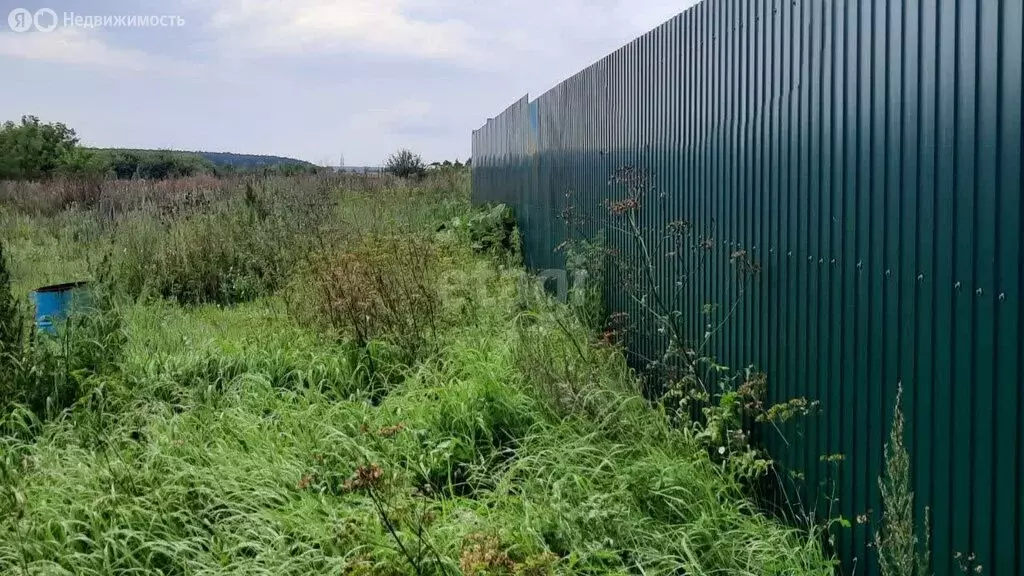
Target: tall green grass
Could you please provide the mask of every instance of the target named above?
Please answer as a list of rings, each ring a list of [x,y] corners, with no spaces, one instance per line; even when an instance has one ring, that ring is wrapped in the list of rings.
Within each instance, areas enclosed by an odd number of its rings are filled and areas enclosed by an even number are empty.
[[[375,202],[368,191],[345,195],[336,212],[349,227],[324,236],[324,243],[364,236],[385,220],[389,234],[431,233],[442,265],[437,276],[441,323],[429,352],[412,361],[371,342],[366,350],[293,312],[302,287],[301,266],[288,273],[288,287],[229,306],[210,303],[184,306],[171,299],[122,302],[125,341],[116,370],[99,375],[72,408],[47,421],[20,407],[3,414],[0,448],[0,574],[221,574],[832,574],[817,532],[787,527],[762,515],[729,470],[712,462],[687,430],[674,427],[638,393],[636,382],[617,348],[597,344],[572,312],[520,287],[519,269],[475,253],[460,232],[436,228],[468,210],[463,200],[445,191],[412,188]],[[370,204],[388,206],[388,217],[371,223],[355,221]],[[383,390],[369,374],[370,361],[396,375]]]
[[[315,251],[338,246],[365,235],[431,231],[468,207],[467,173],[443,174],[418,184],[342,176],[211,180],[207,179],[145,183],[109,183],[101,206],[86,209],[73,205],[55,213],[26,210],[17,203],[0,203],[0,229],[8,246],[15,291],[20,297],[41,286],[94,277],[96,265],[107,255],[115,269],[118,290],[134,298],[163,297],[185,304],[233,304],[271,295],[283,287]]]

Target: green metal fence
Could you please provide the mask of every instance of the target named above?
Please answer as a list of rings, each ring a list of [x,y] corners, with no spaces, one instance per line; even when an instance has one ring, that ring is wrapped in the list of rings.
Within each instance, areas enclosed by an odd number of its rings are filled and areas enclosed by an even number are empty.
[[[783,428],[787,443],[770,434],[765,437],[778,460],[799,473],[803,508],[823,515],[833,494],[844,517],[878,519],[881,511],[877,483],[897,385],[904,387],[918,517],[930,506],[935,574],[959,574],[955,553],[974,554],[986,574],[1024,574],[1024,436],[1021,373],[1022,77],[1024,13],[1020,0],[707,0],[623,47],[532,101],[520,100],[473,134],[473,199],[505,202],[515,207],[523,230],[527,263],[536,269],[560,266],[555,247],[565,239],[566,228],[557,216],[569,191],[587,219],[586,234],[598,232],[600,201],[613,193],[607,182],[613,169],[630,163],[650,171],[660,194],[648,216],[655,224],[680,219],[715,223],[715,240],[720,246],[745,248],[762,265],[762,274],[742,296],[738,312],[724,331],[717,352],[732,366],[753,363],[767,371],[774,401],[803,395],[822,404],[822,414]],[[840,537],[845,573],[877,573],[870,524],[855,524]],[[701,303],[735,297],[725,264],[716,264],[681,309],[692,315]],[[610,282],[607,292],[613,310],[640,313]],[[831,453],[846,458],[839,466],[820,461]]]

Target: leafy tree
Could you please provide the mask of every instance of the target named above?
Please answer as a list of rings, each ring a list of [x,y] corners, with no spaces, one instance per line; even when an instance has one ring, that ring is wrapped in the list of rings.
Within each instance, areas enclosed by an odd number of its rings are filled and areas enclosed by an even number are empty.
[[[387,160],[384,167],[385,171],[403,178],[414,178],[421,177],[426,171],[426,167],[420,155],[413,152],[407,149],[400,149],[399,151],[391,155]]]
[[[76,151],[79,141],[74,130],[61,123],[42,123],[37,116],[23,116],[19,124],[8,120],[0,128],[0,179],[18,179],[37,180],[52,177],[72,156]]]
[[[64,157],[58,171],[62,176],[77,177],[102,177],[109,171],[110,165],[103,156],[93,151],[80,147],[76,147],[68,153]]]
[[[194,153],[163,150],[114,150],[100,150],[111,173],[118,179],[142,178],[147,179],[165,179],[191,176],[206,173],[215,173],[217,168],[213,163]]]
[[[192,176],[199,173],[203,170],[202,162],[197,156],[185,154],[178,154],[167,151],[159,151],[143,155],[139,168],[140,176],[149,179],[165,179]]]

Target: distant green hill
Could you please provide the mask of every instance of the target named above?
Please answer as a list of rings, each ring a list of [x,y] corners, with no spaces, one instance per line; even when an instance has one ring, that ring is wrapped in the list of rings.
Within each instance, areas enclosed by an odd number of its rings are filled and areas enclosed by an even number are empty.
[[[243,154],[224,152],[212,152],[198,151],[193,153],[217,165],[224,166],[231,166],[241,168],[251,168],[286,165],[294,165],[299,166],[314,167],[315,165],[309,162],[292,158],[266,155]]]
[[[136,177],[158,179],[181,177],[199,174],[224,174],[259,171],[272,171],[289,174],[315,171],[320,168],[311,163],[293,158],[265,155],[258,155],[217,152],[108,148],[93,148],[88,150],[96,155],[99,164],[116,177],[124,179]]]

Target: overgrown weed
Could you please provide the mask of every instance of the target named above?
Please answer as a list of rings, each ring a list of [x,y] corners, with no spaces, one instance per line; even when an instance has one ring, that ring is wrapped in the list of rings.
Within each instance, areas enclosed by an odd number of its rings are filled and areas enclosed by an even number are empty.
[[[518,267],[475,251],[458,231],[437,230],[468,210],[462,193],[428,180],[414,187],[343,194],[335,210],[354,219],[378,191],[394,195],[376,199],[391,212],[383,235],[366,222],[336,233],[324,227],[302,231],[316,256],[282,266],[281,280],[252,292],[249,303],[212,296],[218,279],[190,292],[204,297],[136,301],[120,311],[127,338],[114,370],[103,372],[62,417],[46,422],[19,407],[5,413],[0,446],[0,573],[279,574],[782,574],[795,576],[832,574],[833,562],[821,552],[820,533],[784,526],[758,512],[734,473],[712,458],[688,428],[671,426],[665,414],[649,407],[616,345],[600,343],[585,319],[535,293],[522,294]],[[174,238],[185,244],[218,230],[203,218],[273,219],[276,208],[264,204],[257,186],[235,215],[198,203],[163,224],[151,212],[145,228],[157,243]],[[316,311],[315,277],[330,281],[324,305],[339,304],[338,334],[327,334],[296,308]],[[180,267],[168,277],[207,278],[210,269]],[[384,393],[367,371],[395,370]],[[132,225],[132,217],[114,225],[113,246]],[[173,248],[202,258],[193,245]],[[260,251],[258,244],[242,244],[236,249]]]

